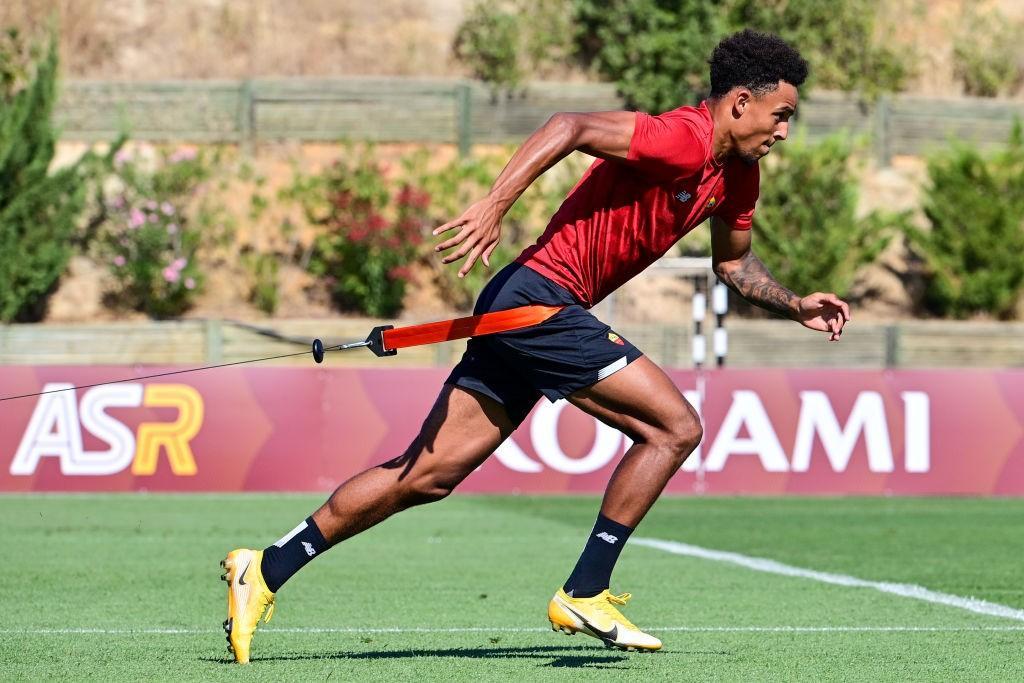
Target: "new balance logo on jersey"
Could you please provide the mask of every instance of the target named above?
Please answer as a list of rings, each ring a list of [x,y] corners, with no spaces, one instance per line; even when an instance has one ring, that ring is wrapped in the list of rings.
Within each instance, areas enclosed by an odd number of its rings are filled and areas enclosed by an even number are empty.
[[[309,557],[313,557],[316,553],[315,549],[313,547],[310,543],[306,542],[301,542],[303,547],[305,551]]]
[[[683,203],[687,202],[691,197],[692,195],[684,190],[679,192],[674,197],[679,201]]]
[[[596,537],[602,539],[610,544],[614,544],[618,541],[617,537],[606,532],[601,532],[596,535]]]

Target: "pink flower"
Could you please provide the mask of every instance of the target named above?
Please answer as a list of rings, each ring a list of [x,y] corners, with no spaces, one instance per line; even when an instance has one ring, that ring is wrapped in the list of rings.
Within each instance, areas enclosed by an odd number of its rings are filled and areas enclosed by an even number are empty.
[[[184,284],[187,290],[192,290],[195,288],[196,284],[194,279],[190,277],[185,279]]]
[[[170,267],[177,271],[184,269],[188,263],[187,259],[179,258],[172,262]]]
[[[125,200],[123,195],[117,195],[109,202],[109,206],[114,209],[119,209],[123,208],[125,204]]]
[[[147,210],[154,211],[157,209],[158,205],[154,200],[149,200],[143,205]]]
[[[171,163],[178,163],[184,161],[189,161],[195,159],[197,156],[197,151],[195,148],[187,147],[180,147],[167,159]]]
[[[175,211],[174,207],[168,202],[163,202],[160,206],[160,210],[165,214],[163,215],[169,216],[174,215]]]
[[[114,158],[114,163],[115,167],[119,168],[129,161],[131,160],[132,156],[131,152],[124,148],[121,148],[116,154]]]
[[[178,229],[178,225],[174,223],[171,223],[167,225],[167,230],[168,234],[173,235],[177,233]]]
[[[126,259],[121,255],[117,255],[113,260],[114,265],[118,267],[122,267],[126,264]]]
[[[179,271],[171,267],[167,267],[161,272],[166,282],[171,283],[176,283],[180,279],[180,275]]]
[[[129,228],[136,229],[142,226],[146,221],[146,217],[144,213],[137,208],[132,208],[129,217]]]

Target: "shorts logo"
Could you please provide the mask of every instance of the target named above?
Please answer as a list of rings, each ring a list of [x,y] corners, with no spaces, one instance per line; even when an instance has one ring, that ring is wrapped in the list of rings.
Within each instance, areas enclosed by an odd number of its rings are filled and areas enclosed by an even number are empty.
[[[688,202],[692,195],[684,190],[674,195],[677,200],[683,203]]]
[[[618,345],[623,346],[624,342],[620,336],[613,332],[609,332],[608,339],[612,342]]]
[[[711,197],[708,201],[706,205],[706,209],[713,209],[715,206],[717,201],[715,197]]]

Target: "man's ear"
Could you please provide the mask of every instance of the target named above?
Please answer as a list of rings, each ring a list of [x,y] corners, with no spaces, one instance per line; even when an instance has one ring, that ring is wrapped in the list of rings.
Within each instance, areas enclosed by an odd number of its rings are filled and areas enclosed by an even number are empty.
[[[739,118],[749,105],[752,98],[751,90],[741,87],[736,89],[733,96],[732,112],[733,118]]]

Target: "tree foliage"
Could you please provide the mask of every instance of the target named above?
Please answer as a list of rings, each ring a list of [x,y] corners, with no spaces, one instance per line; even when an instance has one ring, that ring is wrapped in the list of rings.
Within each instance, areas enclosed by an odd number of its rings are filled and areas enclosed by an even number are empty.
[[[862,218],[857,217],[858,185],[851,162],[852,147],[843,134],[829,137],[814,145],[800,138],[788,141],[771,164],[762,164],[761,194],[754,220],[755,250],[779,281],[798,293],[805,294],[815,291],[832,291],[842,296],[847,294],[859,269],[875,260],[888,243],[891,225],[901,222],[901,217],[874,213]]]
[[[98,160],[93,154],[86,154],[77,163],[51,172],[57,134],[51,121],[56,94],[58,60],[56,39],[51,37],[48,49],[24,49],[25,42],[12,30],[3,36],[4,47],[0,48],[0,172],[0,322],[40,319],[44,312],[47,295],[54,290],[70,259],[79,222],[87,203],[89,182]],[[30,55],[30,64],[16,63],[25,54]]]
[[[727,31],[724,14],[715,4],[698,0],[573,0],[576,23],[574,39],[580,60],[617,84],[620,93],[630,106],[655,113],[697,102],[709,89],[708,58],[715,45]]]
[[[882,24],[882,0],[725,0],[713,3],[705,0],[478,0],[470,9],[455,41],[456,54],[478,78],[499,86],[517,87],[525,80],[542,76],[544,63],[572,61],[614,82],[630,107],[655,113],[700,100],[708,91],[708,59],[716,43],[730,33],[747,27],[776,33],[798,48],[811,65],[811,84],[858,93],[868,99],[900,88],[914,69],[915,56],[892,39],[891,30]]]
[[[925,262],[928,272],[925,305],[938,315],[962,318],[981,313],[1003,318],[1012,317],[1024,286],[1024,137],[1018,122],[1006,147],[988,158],[967,145],[954,142],[951,148],[933,155],[928,162],[929,183],[924,202],[924,212],[930,224],[930,231],[911,230],[912,245]]]
[[[573,43],[567,39],[571,32],[571,8],[567,0],[478,0],[468,8],[466,18],[457,30],[453,46],[455,56],[469,68],[473,76],[500,90],[511,91],[520,87],[525,80],[544,76],[552,66],[568,62]]]
[[[819,87],[857,93],[872,100],[880,94],[899,90],[913,70],[915,58],[909,50],[898,47],[885,32],[878,19],[881,1],[875,0],[729,0],[727,21],[732,31],[747,27],[778,34],[798,49],[810,65],[809,87]]]
[[[965,93],[972,96],[991,97],[1012,95],[1020,86],[1024,78],[1022,63],[1024,56],[1024,24],[1019,20],[1012,20],[998,11],[981,11],[975,7],[967,7],[953,42],[954,72],[963,85]]]
[[[508,10],[494,0],[484,0],[473,5],[470,9],[465,20],[458,29],[453,47],[456,56],[470,68],[474,77],[498,87],[514,88],[519,85],[525,75],[519,56],[519,46],[521,39],[521,22],[517,14]]]

